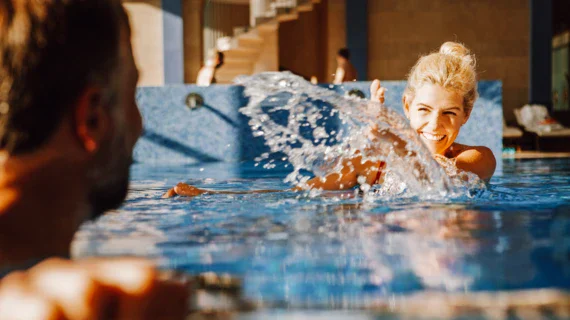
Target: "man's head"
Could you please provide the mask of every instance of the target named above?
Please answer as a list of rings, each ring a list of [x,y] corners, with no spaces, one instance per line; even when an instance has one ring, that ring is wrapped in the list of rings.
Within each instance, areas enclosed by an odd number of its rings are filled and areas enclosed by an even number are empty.
[[[339,64],[350,60],[350,52],[348,48],[341,48],[337,53],[337,61]]]
[[[29,159],[46,153],[58,155],[67,162],[79,168],[88,193],[89,203],[94,215],[117,206],[123,201],[127,191],[132,149],[141,131],[141,119],[134,100],[134,93],[138,76],[130,45],[130,31],[126,14],[119,0],[54,0],[32,1],[7,0],[0,2],[0,151],[12,157],[25,157]]]

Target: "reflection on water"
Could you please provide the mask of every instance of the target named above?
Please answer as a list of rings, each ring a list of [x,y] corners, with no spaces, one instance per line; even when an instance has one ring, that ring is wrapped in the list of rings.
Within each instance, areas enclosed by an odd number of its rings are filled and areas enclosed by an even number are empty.
[[[124,208],[106,215],[94,223],[84,225],[74,244],[74,256],[133,254],[154,258],[163,268],[173,268],[193,274],[209,271],[231,274],[243,279],[245,296],[249,299],[270,305],[308,307],[366,307],[416,293],[436,291],[455,293],[488,290],[492,291],[539,288],[570,288],[570,160],[512,161],[505,164],[505,176],[493,178],[487,190],[477,198],[423,203],[412,199],[394,199],[386,202],[370,201],[353,193],[326,193],[316,198],[291,192],[243,195],[208,195],[192,199],[158,199],[164,190],[182,177],[193,177],[192,184],[215,189],[284,189],[288,186],[282,182],[283,172],[271,174],[271,170],[247,168],[248,176],[211,178],[220,175],[223,165],[171,168],[137,166],[133,169],[134,185]],[[540,173],[548,168],[548,174]]]

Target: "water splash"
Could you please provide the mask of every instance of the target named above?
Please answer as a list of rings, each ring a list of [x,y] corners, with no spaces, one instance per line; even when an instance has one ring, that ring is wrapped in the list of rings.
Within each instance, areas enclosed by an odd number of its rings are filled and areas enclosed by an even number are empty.
[[[485,186],[475,175],[458,171],[454,164],[443,161],[441,165],[435,160],[405,119],[393,110],[379,103],[357,98],[340,95],[334,91],[316,86],[289,72],[270,72],[249,76],[243,76],[236,79],[236,83],[245,87],[245,93],[250,99],[248,105],[239,110],[250,119],[249,123],[255,136],[263,136],[270,152],[260,156],[256,161],[266,161],[265,168],[271,168],[276,158],[289,160],[293,167],[293,172],[287,176],[286,182],[303,186],[314,175],[321,177],[333,172],[341,172],[343,161],[361,154],[364,161],[383,161],[387,163],[385,181],[379,188],[361,183],[360,188],[368,195],[375,197],[418,197],[426,199],[472,195]]]

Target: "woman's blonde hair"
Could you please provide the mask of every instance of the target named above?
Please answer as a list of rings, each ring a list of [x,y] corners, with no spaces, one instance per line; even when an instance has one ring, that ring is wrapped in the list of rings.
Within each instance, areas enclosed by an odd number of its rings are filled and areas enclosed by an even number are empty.
[[[459,43],[451,42],[445,42],[440,48],[439,52],[435,52],[420,58],[410,72],[406,89],[404,95],[412,101],[417,90],[422,86],[426,84],[434,84],[439,85],[447,89],[453,89],[460,93],[464,98],[464,111],[469,115],[478,96],[477,89],[476,62],[475,58],[465,46]]]

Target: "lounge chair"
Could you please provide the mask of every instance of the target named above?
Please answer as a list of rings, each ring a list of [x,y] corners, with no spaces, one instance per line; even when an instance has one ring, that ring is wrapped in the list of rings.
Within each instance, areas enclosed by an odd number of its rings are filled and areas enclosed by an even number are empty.
[[[570,129],[563,126],[551,117],[550,116],[546,107],[541,105],[526,105],[519,109],[515,109],[514,113],[518,123],[524,130],[535,134],[535,146],[537,150],[540,150],[539,140],[543,138],[561,138],[570,137]]]

